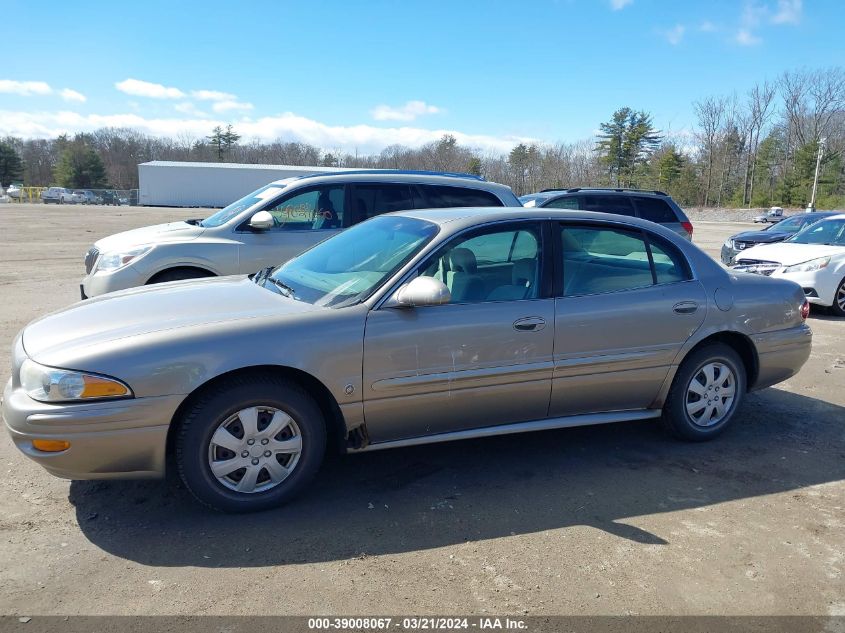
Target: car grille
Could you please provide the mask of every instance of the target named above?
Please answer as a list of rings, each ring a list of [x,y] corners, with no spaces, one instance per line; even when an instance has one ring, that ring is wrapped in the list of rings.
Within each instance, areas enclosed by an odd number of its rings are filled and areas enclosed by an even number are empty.
[[[748,242],[744,241],[734,240],[734,248],[737,250],[743,250],[750,247],[754,246],[754,242]]]
[[[90,274],[95,264],[99,254],[98,248],[93,247],[87,251],[84,261],[85,265],[86,274]]]
[[[733,270],[758,274],[769,276],[782,266],[779,262],[760,260],[743,259],[737,262],[735,266],[732,267]]]

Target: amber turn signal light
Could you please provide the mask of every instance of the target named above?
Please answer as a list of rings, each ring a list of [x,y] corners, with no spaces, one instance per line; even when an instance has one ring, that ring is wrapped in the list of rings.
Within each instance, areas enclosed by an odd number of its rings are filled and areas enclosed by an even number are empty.
[[[70,442],[62,440],[54,440],[34,439],[32,442],[33,447],[39,451],[48,452],[60,452],[66,450],[70,447]]]

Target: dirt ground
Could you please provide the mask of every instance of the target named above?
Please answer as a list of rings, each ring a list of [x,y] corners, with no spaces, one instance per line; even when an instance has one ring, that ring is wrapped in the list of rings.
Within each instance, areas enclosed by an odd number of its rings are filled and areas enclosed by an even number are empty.
[[[796,378],[748,397],[735,426],[714,442],[698,445],[670,440],[653,422],[606,425],[330,458],[306,496],[281,510],[246,516],[223,516],[199,508],[175,482],[69,482],[52,477],[18,453],[4,432],[0,445],[0,613],[20,615],[75,614],[845,614],[845,323],[814,309],[810,322],[815,333],[813,357]],[[0,205],[0,385],[9,378],[9,343],[29,320],[77,300],[84,252],[95,239],[128,228],[200,215],[194,210],[23,205]],[[751,223],[697,221],[694,241],[715,257],[723,239]]]

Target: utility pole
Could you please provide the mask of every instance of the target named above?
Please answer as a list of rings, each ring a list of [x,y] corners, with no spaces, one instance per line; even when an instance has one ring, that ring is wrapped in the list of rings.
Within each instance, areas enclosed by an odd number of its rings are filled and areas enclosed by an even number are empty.
[[[822,137],[819,142],[819,145],[813,183],[811,200],[807,207],[806,212],[811,212],[815,211],[816,195],[821,161],[825,147],[826,139]]]

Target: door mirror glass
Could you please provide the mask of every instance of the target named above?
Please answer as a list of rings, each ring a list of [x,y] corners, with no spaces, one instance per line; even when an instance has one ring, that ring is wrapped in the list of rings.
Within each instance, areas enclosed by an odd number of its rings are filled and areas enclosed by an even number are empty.
[[[273,228],[275,223],[272,215],[266,211],[259,211],[250,218],[249,225],[252,229],[259,231],[265,231]]]
[[[396,304],[400,306],[415,307],[438,305],[449,303],[451,299],[451,293],[448,287],[441,281],[432,277],[421,276],[416,278],[399,290],[396,295]]]

